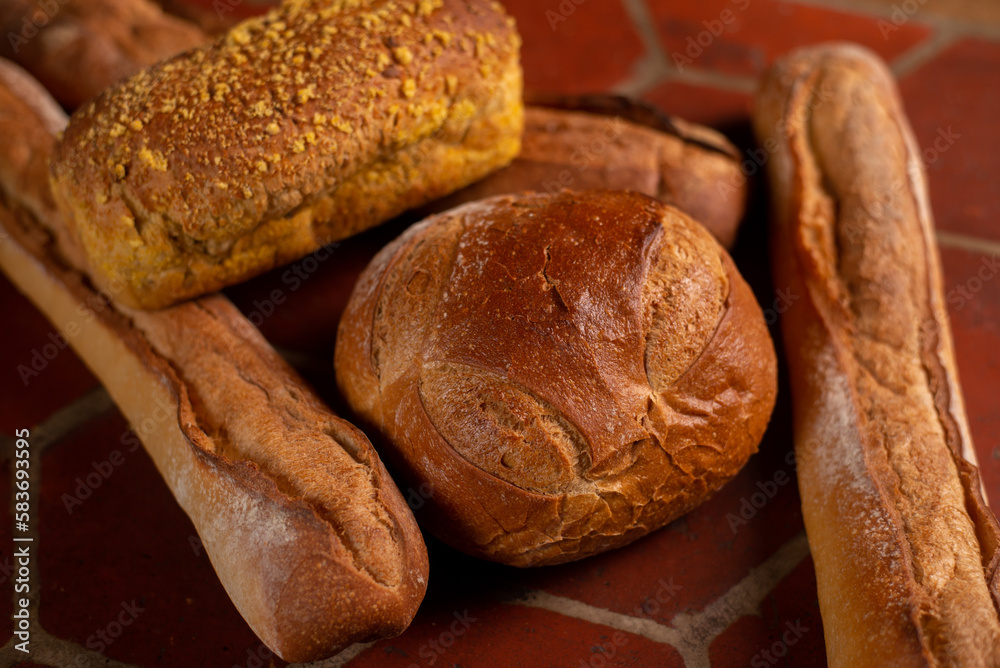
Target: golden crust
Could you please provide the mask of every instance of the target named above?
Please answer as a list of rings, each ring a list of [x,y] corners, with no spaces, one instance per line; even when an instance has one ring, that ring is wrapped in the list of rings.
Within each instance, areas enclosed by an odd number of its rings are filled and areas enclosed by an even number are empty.
[[[794,398],[795,444],[804,518],[815,565],[830,666],[930,665],[935,666],[1000,666],[1000,617],[998,613],[998,523],[983,499],[958,382],[922,163],[888,68],[872,53],[851,45],[827,45],[796,51],[774,65],[758,93],[754,120],[758,137],[772,155],[770,170],[775,216],[772,252],[776,285],[805,297],[781,316]]]
[[[27,74],[0,60],[0,128],[12,131],[0,141],[0,232],[0,267],[55,325],[108,390],[130,423],[136,426],[146,448],[183,510],[189,515],[227,592],[250,626],[271,649],[289,662],[324,659],[351,643],[395,635],[407,627],[426,591],[428,568],[425,547],[413,517],[364,434],[331,412],[232,304],[219,294],[155,312],[131,311],[93,288],[63,247],[58,213],[39,225],[36,203],[45,201],[49,181],[16,171],[22,164],[46,163],[54,142],[53,101]],[[16,128],[3,125],[9,118],[17,118]]]
[[[217,41],[145,70],[76,112],[57,150],[52,169],[56,200],[86,249],[99,282],[124,282],[122,302],[146,308],[160,307],[252,276],[472,182],[513,159],[519,148],[522,120],[519,38],[511,20],[496,2],[364,0],[340,1],[298,0],[238,25]]]
[[[340,325],[335,360],[339,386],[353,409],[383,437],[387,454],[414,485],[428,484],[433,491],[427,514],[430,529],[449,544],[484,558],[521,566],[567,562],[631,542],[693,508],[735,474],[756,449],[773,407],[776,388],[776,358],[760,309],[726,253],[703,228],[675,209],[639,193],[565,192],[555,195],[502,196],[463,206],[414,226],[377,256],[361,276]]]

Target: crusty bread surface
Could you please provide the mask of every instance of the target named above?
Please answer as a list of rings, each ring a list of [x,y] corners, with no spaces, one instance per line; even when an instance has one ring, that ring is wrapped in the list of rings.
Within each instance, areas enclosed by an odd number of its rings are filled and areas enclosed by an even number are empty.
[[[803,49],[784,57],[769,71],[757,96],[754,120],[759,141],[768,151],[774,217],[773,249],[775,285],[803,297],[781,317],[792,387],[796,460],[803,513],[815,567],[830,666],[1000,666],[1000,618],[998,614],[998,523],[983,498],[958,381],[923,166],[890,72],[876,56],[857,46],[833,44]]]
[[[604,95],[575,96],[526,94],[524,130],[521,153],[510,165],[471,185],[422,209],[424,213],[439,213],[464,203],[496,195],[533,191],[553,193],[566,188],[577,190],[632,190],[649,195],[675,206],[705,226],[725,248],[732,248],[745,213],[748,194],[748,178],[743,174],[739,151],[723,135],[711,129],[665,114],[649,105],[618,96]]]
[[[414,226],[378,254],[360,277],[339,327],[335,361],[339,387],[353,409],[383,439],[386,454],[413,486],[429,485],[428,527],[446,542],[477,556],[519,566],[566,562],[628,543],[693,508],[735,474],[757,447],[775,400],[775,354],[759,306],[727,254],[703,227],[672,207],[638,193],[567,192],[502,196],[459,207]]]
[[[133,311],[116,303],[114,291],[98,292],[60,246],[58,213],[42,224],[35,216],[49,186],[46,177],[31,181],[17,166],[44,163],[54,144],[57,122],[29,111],[51,109],[54,104],[32,79],[8,62],[0,61],[0,125],[17,113],[17,134],[0,140],[0,269],[48,318],[107,389],[138,435],[178,502],[192,520],[216,572],[240,613],[266,645],[287,661],[325,659],[351,643],[396,635],[407,627],[426,591],[428,568],[426,551],[414,518],[366,436],[329,410],[228,300],[216,294],[156,312]]]
[[[510,162],[519,150],[523,119],[519,39],[512,19],[492,0],[363,0],[333,3],[322,0],[289,0],[265,15],[242,22],[215,41],[143,70],[76,111],[56,151],[52,169],[53,191],[61,211],[86,250],[97,284],[124,283],[117,300],[133,307],[158,308],[241,281],[453,191]]]

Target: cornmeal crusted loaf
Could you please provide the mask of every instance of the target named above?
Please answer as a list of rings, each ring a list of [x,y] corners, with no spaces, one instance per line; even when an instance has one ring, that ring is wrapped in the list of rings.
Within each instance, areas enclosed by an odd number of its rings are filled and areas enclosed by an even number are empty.
[[[114,288],[120,302],[145,308],[160,307],[234,283],[306,254],[328,242],[343,238],[473,181],[510,161],[518,152],[523,121],[518,34],[498,3],[487,0],[353,0],[291,0],[266,15],[240,24],[215,42],[144,70],[75,113],[57,149],[52,168],[53,191],[61,211],[86,250],[96,281]]]

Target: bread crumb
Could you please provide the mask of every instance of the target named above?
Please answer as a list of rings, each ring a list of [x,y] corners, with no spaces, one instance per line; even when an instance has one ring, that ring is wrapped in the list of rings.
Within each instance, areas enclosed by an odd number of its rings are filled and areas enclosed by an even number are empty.
[[[408,99],[414,97],[416,90],[416,85],[415,81],[411,78],[406,78],[401,87],[401,91],[404,97]]]
[[[442,8],[443,4],[442,0],[420,0],[418,6],[418,13],[422,16],[428,16],[436,10]]]
[[[163,154],[158,151],[152,151],[145,147],[138,151],[140,161],[157,171],[166,172],[168,167],[167,161]]]
[[[330,122],[330,125],[343,132],[349,134],[352,132],[352,128],[350,124],[342,120],[339,116],[335,116]]]
[[[277,135],[280,131],[280,127],[277,122],[272,122],[267,125],[266,128],[267,133],[271,135]]]
[[[143,129],[143,124],[141,120],[135,119],[128,125],[132,130],[138,132]]]
[[[299,102],[303,104],[316,97],[316,93],[315,92],[316,88],[316,84],[311,84],[305,88],[298,90],[297,95]]]
[[[253,117],[269,117],[273,115],[273,110],[268,101],[262,100],[252,105],[250,109],[250,115]]]
[[[125,166],[121,164],[116,164],[114,168],[114,172],[117,179],[120,180],[124,178],[126,174]]]
[[[395,59],[399,64],[406,65],[410,64],[413,60],[412,52],[405,46],[401,46],[393,49],[393,55]]]
[[[267,171],[268,167],[266,162],[262,160],[257,161],[255,166],[258,171],[263,173]]]

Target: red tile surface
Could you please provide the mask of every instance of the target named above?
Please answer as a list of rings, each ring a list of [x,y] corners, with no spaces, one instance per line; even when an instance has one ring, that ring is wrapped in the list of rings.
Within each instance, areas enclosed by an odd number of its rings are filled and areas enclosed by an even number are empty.
[[[1000,107],[1000,44],[966,38],[902,80],[901,87],[907,111],[922,151],[929,178],[931,198],[938,229],[1000,240],[1000,185],[996,176],[1000,173],[1000,127],[997,123],[997,111]]]
[[[755,616],[746,616],[739,619],[718,637],[713,642],[710,648],[710,661],[713,666],[742,666],[751,665],[751,657],[760,652],[761,646],[769,646],[767,625],[761,617]],[[756,643],[747,642],[749,638],[755,639]]]
[[[724,666],[748,665],[753,666],[767,665],[820,667],[826,665],[826,654],[819,610],[815,595],[815,576],[811,559],[807,557],[779,584],[761,607],[760,615],[744,616],[713,641],[710,650],[711,665]]]
[[[4,275],[0,272],[0,312],[3,316],[0,352],[0,386],[3,390],[0,406],[0,433],[12,434],[16,429],[34,426],[53,411],[78,397],[98,383],[79,360],[65,341],[28,300],[17,291]]]
[[[526,87],[533,90],[563,92],[592,92],[604,90],[626,79],[632,72],[633,65],[643,56],[643,46],[622,5],[618,0],[505,0],[503,4],[515,18],[524,41],[522,52]]]
[[[789,645],[787,665],[802,666],[826,666],[825,642],[816,591],[815,573],[811,557],[806,557],[774,590],[762,607],[762,616],[768,625],[770,635],[776,635],[778,630],[783,637],[789,622],[799,631],[795,643]]]
[[[668,113],[695,122],[719,128],[723,128],[739,123],[745,123],[749,117],[752,99],[750,94],[718,89],[713,87],[696,85],[679,81],[668,81],[647,92],[643,97]]]
[[[891,60],[928,37],[932,31],[915,19],[907,21],[894,30],[887,30],[885,38],[875,18],[816,6],[775,0],[694,0],[683,2],[654,1],[650,4],[668,60],[680,69],[699,69],[737,75],[760,75],[776,57],[795,47],[830,40],[849,40],[865,45]]]
[[[783,378],[778,406],[760,451],[731,483],[691,514],[624,549],[572,564],[522,571],[475,560],[428,538],[431,568],[429,592],[412,626],[398,638],[378,642],[349,663],[353,666],[682,666],[681,656],[670,646],[573,617],[505,602],[526,590],[536,590],[668,626],[677,613],[698,614],[803,529],[790,449],[789,396]],[[282,666],[248,629],[223,590],[206,557],[192,549],[193,529],[143,451],[123,452],[123,418],[111,412],[82,427],[44,454],[41,505],[42,624],[57,636],[84,645],[109,625],[134,598],[143,610],[104,651],[111,658],[143,666]],[[1000,172],[996,148],[1000,142],[992,111],[1000,107],[1000,44],[965,38],[902,81],[907,108],[922,147],[932,147],[941,128],[962,135],[929,164],[932,198],[940,229],[1000,239],[1000,191],[991,176]],[[669,59],[730,9],[734,15],[692,61],[689,68],[728,75],[755,76],[777,56],[794,46],[829,39],[853,39],[892,59],[931,35],[922,14],[882,39],[876,17],[779,0],[713,0],[702,2],[646,0]],[[333,408],[343,411],[330,366],[338,320],[356,276],[374,253],[406,226],[399,221],[344,242],[315,265],[307,259],[226,291],[274,345],[310,362],[307,376]],[[506,3],[523,35],[527,87],[547,91],[603,90],[628,79],[645,52],[621,0],[512,0]],[[989,254],[945,249],[942,254],[965,400],[989,495],[1000,504],[1000,415],[995,392],[1000,370],[1000,285]],[[759,615],[743,616],[714,640],[709,650],[713,665],[823,666],[825,651],[811,559],[806,557],[765,597]],[[71,351],[62,351],[25,390],[15,368],[48,342],[49,324],[1,278],[0,309],[7,323],[0,338],[0,433],[36,424],[96,384]],[[723,129],[743,151],[753,146],[747,123],[750,95],[683,78],[683,73],[649,89],[643,96],[674,114]],[[734,257],[765,308],[775,299],[766,256],[766,201],[760,179]],[[70,515],[63,498],[118,449],[124,460]],[[8,555],[10,469],[0,465],[0,548]],[[11,614],[7,583],[0,583],[0,616]],[[459,634],[449,627],[466,611],[474,620]],[[805,631],[792,643],[784,642],[789,623]],[[249,12],[252,2],[226,1]],[[210,9],[215,0],[190,0]]]
[[[975,444],[987,493],[995,509],[1000,505],[1000,404],[997,400],[998,384],[1000,377],[1000,266],[1000,255],[944,249],[942,255],[946,299],[953,330],[959,373],[973,440]]]
[[[554,569],[527,572],[525,579],[533,587],[633,616],[642,616],[643,605],[650,601],[659,600],[649,617],[667,624],[676,612],[700,609],[723,594],[802,529],[793,467],[784,462],[791,442],[786,433],[777,439],[776,431],[785,431],[784,422],[776,422],[761,450],[734,480],[703,505],[666,528],[634,543],[628,549],[618,550]],[[726,568],[705,568],[704,563],[725,560]],[[668,601],[664,601],[664,591],[673,592]]]
[[[642,637],[543,610],[495,603],[491,605],[455,608],[424,615],[402,637],[378,643],[349,665],[361,668],[377,666],[407,668],[415,666],[472,666],[514,665],[526,668],[626,666],[661,666],[665,668],[680,667],[684,665],[678,653],[672,647],[654,642]],[[463,632],[452,640],[452,627]]]
[[[81,429],[75,436],[47,450],[42,461],[43,478],[39,514],[41,533],[38,548],[42,593],[40,621],[48,632],[119,660],[143,666],[230,665],[238,660],[245,648],[260,644],[228,599],[206,556],[192,549],[194,530],[142,448],[132,452],[121,440],[128,433],[122,416],[112,412]],[[118,630],[122,619],[130,622]]]
[[[6,537],[10,535],[13,518],[11,512],[13,500],[10,496],[11,465],[6,463],[0,467],[0,505],[0,523],[0,536],[5,537],[0,546],[0,602],[0,619],[10,620],[14,612],[13,597],[13,580],[16,576],[15,565],[13,557],[14,550],[12,542]],[[13,626],[4,623],[0,628],[0,647],[12,637]]]

